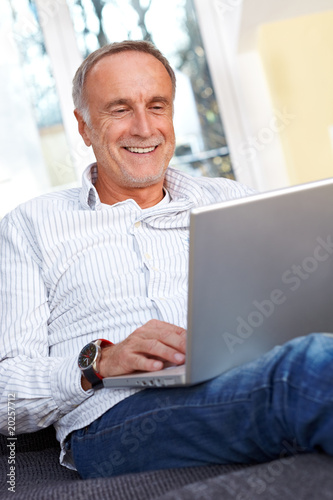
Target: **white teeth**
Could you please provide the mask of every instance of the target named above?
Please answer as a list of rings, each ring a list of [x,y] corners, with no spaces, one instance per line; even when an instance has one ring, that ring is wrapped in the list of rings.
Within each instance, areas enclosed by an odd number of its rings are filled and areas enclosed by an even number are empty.
[[[154,151],[155,147],[154,145],[154,147],[144,148],[127,147],[126,149],[129,151],[133,153],[140,153],[140,154],[144,153],[148,153]]]

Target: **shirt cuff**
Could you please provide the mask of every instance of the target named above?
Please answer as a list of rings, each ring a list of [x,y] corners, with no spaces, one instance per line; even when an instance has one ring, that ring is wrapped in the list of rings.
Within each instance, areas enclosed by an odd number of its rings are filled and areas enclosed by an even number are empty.
[[[69,358],[65,358],[58,364],[54,368],[51,374],[51,387],[52,395],[61,415],[64,415],[68,413],[94,394],[92,389],[85,391],[81,385],[81,377],[82,375],[77,363],[77,356]]]

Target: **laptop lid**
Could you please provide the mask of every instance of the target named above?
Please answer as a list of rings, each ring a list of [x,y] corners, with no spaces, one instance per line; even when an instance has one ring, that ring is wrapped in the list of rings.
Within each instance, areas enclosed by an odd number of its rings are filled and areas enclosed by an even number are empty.
[[[222,372],[255,359],[274,347],[294,338],[314,332],[333,332],[333,178],[274,191],[216,205],[193,210],[191,218],[189,277],[189,304],[188,329],[190,333],[187,357],[187,379],[194,383],[216,376]]]

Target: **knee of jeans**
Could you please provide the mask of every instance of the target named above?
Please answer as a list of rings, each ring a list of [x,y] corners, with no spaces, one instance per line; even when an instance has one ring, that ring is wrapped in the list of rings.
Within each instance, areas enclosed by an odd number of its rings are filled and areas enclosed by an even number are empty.
[[[333,340],[333,333],[324,332],[320,335],[324,335],[322,336],[329,338]]]
[[[323,357],[327,357],[329,362],[333,356],[333,333],[328,333],[324,332],[322,333],[312,333],[304,337],[305,350],[310,354],[310,356],[314,361],[322,359]]]
[[[296,340],[294,347],[290,353],[290,360],[289,368],[292,372],[297,373],[300,378],[302,378],[304,383],[310,382],[310,378],[318,378],[321,385],[327,378],[332,384],[333,378],[333,334],[321,333],[313,333]]]

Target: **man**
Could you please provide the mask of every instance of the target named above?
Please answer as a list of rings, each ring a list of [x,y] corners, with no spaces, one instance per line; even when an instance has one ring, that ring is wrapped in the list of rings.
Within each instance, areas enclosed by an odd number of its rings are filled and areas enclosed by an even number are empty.
[[[255,362],[222,375],[211,381],[190,388],[109,390],[102,388],[102,378],[140,370],[155,371],[170,363],[183,364],[185,357],[188,238],[189,212],[192,207],[247,195],[251,192],[237,183],[224,179],[193,178],[168,167],[175,143],[172,119],[175,84],[173,71],[159,51],[147,42],[125,42],[104,47],[92,54],[83,62],[74,79],[73,95],[79,130],[86,145],[93,147],[97,163],[85,169],[82,188],[46,195],[24,204],[8,215],[1,223],[1,311],[0,416],[1,432],[7,433],[7,401],[9,393],[15,395],[17,432],[32,432],[54,423],[61,446],[61,463],[77,469],[83,478],[103,476],[160,468],[215,463],[264,461],[277,457],[283,452],[282,441],[296,442],[297,450],[322,450],[333,454],[332,410],[333,342],[328,335],[311,335],[274,350]]]

